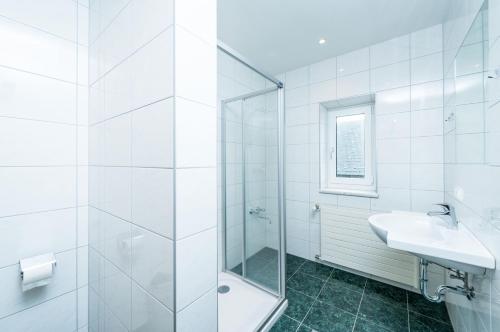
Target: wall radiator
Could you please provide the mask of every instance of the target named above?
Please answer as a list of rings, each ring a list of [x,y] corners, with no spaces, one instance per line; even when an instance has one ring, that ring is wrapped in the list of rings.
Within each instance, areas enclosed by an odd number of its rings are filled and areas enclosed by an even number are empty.
[[[320,259],[325,261],[386,279],[416,288],[418,287],[418,261],[416,257],[407,253],[388,248],[372,231],[368,223],[368,218],[373,212],[366,210],[344,208],[322,205],[320,211],[321,215],[321,232]]]

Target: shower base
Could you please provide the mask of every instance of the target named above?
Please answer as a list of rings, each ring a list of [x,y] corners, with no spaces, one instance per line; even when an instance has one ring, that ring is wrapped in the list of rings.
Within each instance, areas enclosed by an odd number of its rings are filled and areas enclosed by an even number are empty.
[[[218,316],[219,332],[251,332],[255,331],[259,324],[266,318],[279,302],[278,298],[247,283],[234,276],[223,272],[219,274],[219,285],[228,285],[230,289],[228,293],[218,294]]]

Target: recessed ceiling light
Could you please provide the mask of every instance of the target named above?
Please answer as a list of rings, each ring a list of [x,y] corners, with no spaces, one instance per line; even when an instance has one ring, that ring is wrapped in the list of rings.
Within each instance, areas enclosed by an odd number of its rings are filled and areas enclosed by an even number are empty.
[[[318,42],[320,44],[325,44],[326,43],[326,39],[324,38],[320,38]]]

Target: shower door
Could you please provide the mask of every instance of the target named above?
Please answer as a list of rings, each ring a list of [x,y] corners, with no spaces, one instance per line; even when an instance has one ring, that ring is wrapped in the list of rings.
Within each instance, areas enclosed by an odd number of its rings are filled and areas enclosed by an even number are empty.
[[[239,275],[247,281],[252,283],[275,294],[280,294],[281,261],[280,250],[282,229],[280,219],[279,160],[280,162],[279,93],[279,88],[270,88],[226,101],[222,104],[223,124],[223,176],[225,243],[225,269]]]

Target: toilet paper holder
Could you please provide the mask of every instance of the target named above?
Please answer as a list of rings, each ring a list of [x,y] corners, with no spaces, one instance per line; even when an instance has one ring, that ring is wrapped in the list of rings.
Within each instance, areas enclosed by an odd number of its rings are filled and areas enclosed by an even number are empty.
[[[53,253],[44,254],[20,260],[20,268],[21,286],[23,292],[28,291],[32,289],[47,285],[50,283],[53,276],[53,271],[55,266],[57,262]]]

